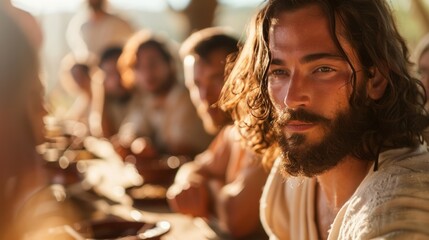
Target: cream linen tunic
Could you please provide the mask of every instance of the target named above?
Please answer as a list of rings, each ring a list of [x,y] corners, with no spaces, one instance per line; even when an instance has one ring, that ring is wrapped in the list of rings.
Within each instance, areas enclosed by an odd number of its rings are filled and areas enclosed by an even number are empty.
[[[328,240],[341,239],[429,239],[429,155],[426,145],[422,145],[414,149],[405,148],[389,150],[379,154],[379,170],[375,172],[371,170],[351,197],[340,210],[331,226]],[[293,177],[285,179],[278,172],[281,160],[277,159],[273,167],[263,193],[260,206],[261,217],[264,227],[271,239],[318,239],[317,230],[315,222],[315,194],[316,182],[315,178]]]

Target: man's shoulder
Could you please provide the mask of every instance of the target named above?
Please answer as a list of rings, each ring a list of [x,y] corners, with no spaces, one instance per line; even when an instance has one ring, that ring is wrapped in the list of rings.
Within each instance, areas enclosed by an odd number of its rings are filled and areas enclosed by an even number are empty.
[[[380,165],[378,171],[371,170],[356,191],[350,202],[351,209],[363,211],[363,210],[374,209],[406,196],[410,200],[416,198],[421,192],[429,192],[429,154],[426,149],[422,147],[412,149],[395,149],[384,152],[380,154]]]
[[[366,191],[374,191],[380,193],[386,192],[389,196],[403,189],[418,188],[422,187],[421,180],[426,179],[427,183],[425,184],[429,184],[429,153],[424,145],[412,149],[408,148],[390,150],[382,153],[379,158],[379,169],[375,171],[371,169],[367,176],[362,183],[361,186],[365,186]],[[428,189],[429,191],[429,185],[427,185]]]
[[[346,205],[341,214],[342,218],[341,236],[356,236],[356,239],[369,239],[389,233],[403,230],[405,226],[410,227],[410,232],[421,232],[422,229],[418,227],[418,223],[424,221],[428,221],[429,213],[429,155],[424,145],[414,149],[395,149],[381,154],[380,168],[376,171],[371,170]]]
[[[379,162],[380,166],[378,171],[374,172],[375,175],[383,175],[387,174],[395,176],[401,176],[405,174],[411,174],[421,172],[429,173],[429,153],[426,145],[421,145],[414,148],[407,148],[395,149],[384,152],[380,154],[379,158]]]

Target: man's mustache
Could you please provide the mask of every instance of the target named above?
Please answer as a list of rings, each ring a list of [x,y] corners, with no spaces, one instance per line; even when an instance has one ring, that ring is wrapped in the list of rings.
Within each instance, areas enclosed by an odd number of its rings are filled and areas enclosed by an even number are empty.
[[[306,111],[307,110],[300,109],[294,110],[290,109],[286,109],[282,111],[277,113],[277,115],[276,124],[281,127],[283,127],[287,125],[290,121],[300,121],[310,123],[327,123],[331,122],[330,120],[320,115]]]

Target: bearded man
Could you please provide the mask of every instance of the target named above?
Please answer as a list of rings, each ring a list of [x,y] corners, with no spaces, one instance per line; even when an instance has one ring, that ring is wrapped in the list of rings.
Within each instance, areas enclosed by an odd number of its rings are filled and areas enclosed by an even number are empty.
[[[261,219],[270,239],[411,239],[429,238],[429,154],[421,132],[428,126],[429,120],[424,107],[426,97],[421,83],[408,72],[408,50],[395,25],[390,8],[384,0],[270,0],[258,13],[250,26],[248,38],[223,89],[221,103],[225,111],[231,111],[245,139],[257,151],[265,153],[265,160],[275,159],[260,202]]]

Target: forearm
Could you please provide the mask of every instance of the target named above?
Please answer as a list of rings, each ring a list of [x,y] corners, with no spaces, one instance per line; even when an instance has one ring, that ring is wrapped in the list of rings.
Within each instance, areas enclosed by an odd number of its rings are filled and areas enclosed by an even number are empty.
[[[235,237],[242,237],[253,233],[260,228],[259,211],[259,200],[262,193],[262,189],[266,179],[266,172],[261,168],[255,168],[251,167],[242,171],[233,182],[226,184],[219,181],[209,183],[210,194],[213,196],[214,214],[218,219],[219,225],[224,231],[229,233]]]
[[[256,190],[250,184],[246,187],[241,184],[233,183],[225,185],[220,181],[211,181],[209,187],[213,202],[213,213],[218,218],[219,224],[222,230],[229,233],[234,237],[242,237],[252,233],[260,227],[259,216],[259,201],[261,189],[256,186]]]
[[[169,188],[167,192],[167,196],[169,204],[173,211],[178,212],[196,217],[204,217],[204,218],[209,216],[209,209],[211,205],[211,201],[209,194],[206,178],[198,173],[199,165],[194,162],[190,162],[183,165],[179,170],[177,174],[173,185]]]

